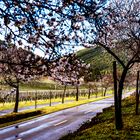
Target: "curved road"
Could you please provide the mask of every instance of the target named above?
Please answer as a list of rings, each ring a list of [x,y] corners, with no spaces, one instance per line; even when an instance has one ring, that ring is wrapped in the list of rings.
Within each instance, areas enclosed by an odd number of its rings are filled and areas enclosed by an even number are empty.
[[[17,124],[7,127],[0,129],[0,140],[57,140],[64,135],[70,132],[72,132],[79,128],[80,125],[84,122],[91,119],[93,117],[99,112],[102,112],[102,109],[110,106],[113,105],[114,100],[112,99],[114,98],[108,98],[102,100],[90,103],[67,109],[50,114],[39,117],[35,119]],[[123,99],[124,98],[128,96],[134,92],[132,91],[133,92],[129,92],[123,95]]]

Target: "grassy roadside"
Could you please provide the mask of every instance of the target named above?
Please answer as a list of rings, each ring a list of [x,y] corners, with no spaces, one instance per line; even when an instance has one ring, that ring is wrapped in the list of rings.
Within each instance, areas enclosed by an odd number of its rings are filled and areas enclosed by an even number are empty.
[[[1,102],[0,105],[0,111],[11,109],[13,109],[15,103],[13,102],[11,103],[5,103],[4,106]],[[21,101],[23,102],[19,102],[19,108],[21,108],[31,106],[35,106],[35,101]],[[37,105],[49,104],[50,102],[49,98],[48,100],[37,100]],[[56,98],[58,99],[53,99],[52,98],[51,103],[59,102],[62,102],[62,99],[60,98]],[[65,102],[68,101],[73,101],[71,100],[75,101],[75,98],[73,97],[67,97],[66,99],[65,97]],[[80,100],[84,100],[85,99],[86,101],[87,97],[80,97],[79,101]]]
[[[1,102],[0,105],[0,111],[4,110],[13,109],[15,103],[13,102],[11,103],[5,103],[4,106]],[[31,106],[34,106],[35,105],[35,101],[22,101],[20,102],[19,103],[19,108]],[[37,100],[37,105],[49,104],[50,102],[50,100],[48,99],[46,100]],[[53,99],[52,98],[51,103],[57,102],[61,102],[63,100],[60,98],[56,98],[58,99]],[[75,98],[69,98],[69,97],[64,100],[66,101],[75,100]]]
[[[120,131],[115,130],[114,119],[114,107],[110,107],[110,108],[104,110],[104,112],[98,115],[91,120],[92,121],[87,122],[80,127],[77,131],[62,138],[60,139],[63,140],[103,140],[140,140],[140,115],[135,115],[135,98],[134,96],[130,96],[123,100],[122,107],[123,116],[124,128]],[[139,111],[140,113],[140,110]]]
[[[110,97],[108,96],[104,97],[93,98],[85,100],[81,100],[77,102],[77,101],[65,103],[66,104],[60,104],[53,106],[48,106],[43,108],[37,109],[35,111],[35,109],[27,111],[25,111],[17,113],[12,113],[2,116],[0,116],[0,128],[3,127],[17,123],[24,121],[26,121],[34,118],[40,116],[44,115],[58,111],[73,107],[77,106],[91,102],[92,102],[103,99]]]

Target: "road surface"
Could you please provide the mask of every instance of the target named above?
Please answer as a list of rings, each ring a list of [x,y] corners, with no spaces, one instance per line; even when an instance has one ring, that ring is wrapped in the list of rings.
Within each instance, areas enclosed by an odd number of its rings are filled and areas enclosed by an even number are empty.
[[[72,132],[79,128],[80,125],[84,122],[91,119],[93,117],[99,112],[102,112],[102,109],[110,106],[113,105],[113,98],[107,98],[102,100],[94,102],[93,102],[75,107],[61,111],[56,112],[51,114],[45,115],[32,120],[17,124],[8,127],[2,128],[0,130],[0,140],[57,140],[64,135],[70,132]],[[123,98],[128,96],[134,92],[130,92],[124,95],[123,94]]]

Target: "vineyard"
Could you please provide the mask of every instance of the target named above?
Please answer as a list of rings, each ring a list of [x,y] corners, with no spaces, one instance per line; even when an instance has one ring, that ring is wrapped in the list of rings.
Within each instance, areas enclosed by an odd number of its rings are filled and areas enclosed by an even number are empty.
[[[43,91],[21,91],[19,95],[19,101],[27,101],[42,100],[46,100],[51,98],[53,99],[62,98],[63,94],[63,90],[47,90]],[[10,102],[14,102],[15,100],[16,95],[15,92],[0,91],[0,103]],[[75,97],[76,95],[76,91],[74,89],[70,89],[66,91],[65,96],[66,97]],[[79,92],[79,96],[85,97],[87,96],[89,91],[87,90],[89,89],[80,89]],[[96,95],[96,94],[93,90],[91,93],[92,95]]]

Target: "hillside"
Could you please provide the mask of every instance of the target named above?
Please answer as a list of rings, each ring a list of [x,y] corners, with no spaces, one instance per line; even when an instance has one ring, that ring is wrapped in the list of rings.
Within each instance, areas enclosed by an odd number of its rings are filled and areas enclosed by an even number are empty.
[[[91,67],[95,69],[103,72],[104,71],[111,71],[112,69],[112,63],[113,59],[108,53],[103,50],[103,48],[99,47],[95,47],[97,48],[86,48],[79,51],[77,53],[78,58],[82,59],[85,63],[91,64]]]
[[[95,48],[86,48],[79,51],[77,53],[78,58],[79,58],[86,62],[87,63],[91,63],[93,59],[94,61],[95,57],[99,57],[102,53],[103,55],[103,51],[101,47],[97,47]]]

